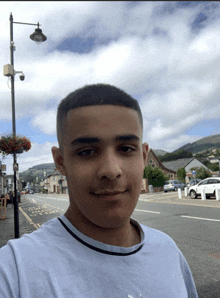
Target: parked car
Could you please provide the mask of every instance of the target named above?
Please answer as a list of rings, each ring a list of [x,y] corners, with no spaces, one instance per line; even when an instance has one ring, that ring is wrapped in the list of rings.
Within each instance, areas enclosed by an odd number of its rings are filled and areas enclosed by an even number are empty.
[[[29,194],[34,194],[34,192],[35,191],[31,190],[30,189]]]
[[[23,190],[22,189],[21,194],[28,194],[28,191],[27,190]]]
[[[164,192],[171,191],[177,191],[177,190],[179,187],[182,191],[185,187],[185,184],[178,180],[168,180],[164,182]]]
[[[194,179],[188,182],[190,183],[187,183],[187,187],[190,187],[197,184],[201,181],[203,180],[200,179]]]
[[[201,196],[203,189],[205,190],[206,198],[210,198],[212,196],[216,197],[216,193],[215,192],[217,188],[220,189],[220,177],[211,177],[203,180],[197,184],[189,188],[189,196],[193,199],[198,198],[196,197]]]

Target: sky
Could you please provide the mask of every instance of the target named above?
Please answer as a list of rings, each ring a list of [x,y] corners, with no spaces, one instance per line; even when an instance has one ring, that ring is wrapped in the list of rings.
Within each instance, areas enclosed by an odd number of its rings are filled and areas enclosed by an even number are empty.
[[[0,136],[12,133],[12,115],[10,79],[3,75],[3,65],[10,64],[10,32],[9,15],[13,14],[14,22],[41,24],[40,28],[47,37],[46,41],[38,45],[29,38],[37,26],[13,24],[14,41],[16,49],[14,53],[14,67],[16,71],[24,71],[25,81],[20,81],[18,73],[15,77],[15,93],[16,133],[29,138],[32,144],[31,150],[17,156],[20,172],[39,164],[53,162],[51,147],[58,146],[56,134],[56,113],[59,102],[71,92],[88,84],[105,83],[119,87],[138,100],[143,114],[144,122],[143,142],[148,142],[150,148],[171,152],[188,143],[194,142],[204,137],[220,133],[220,1],[116,1],[89,1],[85,2],[81,1],[0,1],[0,63],[2,67],[2,74],[0,78]],[[13,173],[13,156],[8,154],[3,162],[6,166],[8,175]]]

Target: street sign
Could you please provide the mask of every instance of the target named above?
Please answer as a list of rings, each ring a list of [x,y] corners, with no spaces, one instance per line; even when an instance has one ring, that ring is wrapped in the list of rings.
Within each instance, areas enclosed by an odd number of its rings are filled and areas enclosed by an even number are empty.
[[[195,175],[196,173],[196,171],[192,171],[192,174]]]
[[[2,171],[6,171],[6,165],[2,164],[0,164],[0,168]]]
[[[14,163],[13,166],[13,171],[17,172],[19,169],[18,163]]]

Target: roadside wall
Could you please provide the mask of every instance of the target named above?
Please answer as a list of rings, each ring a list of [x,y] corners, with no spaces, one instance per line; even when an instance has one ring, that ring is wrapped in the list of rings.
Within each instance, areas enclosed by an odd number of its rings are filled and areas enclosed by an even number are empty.
[[[149,193],[149,190],[148,179],[144,179],[142,180],[141,193]],[[163,191],[163,186],[159,187],[153,187],[153,192],[158,192]]]

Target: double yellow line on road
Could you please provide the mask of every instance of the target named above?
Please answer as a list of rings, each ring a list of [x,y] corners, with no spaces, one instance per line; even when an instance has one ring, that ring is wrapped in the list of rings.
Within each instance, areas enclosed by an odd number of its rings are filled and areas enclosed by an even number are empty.
[[[35,224],[32,220],[24,211],[20,206],[19,209],[23,214],[29,223],[35,227],[37,229],[41,226],[39,224]]]

